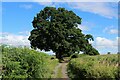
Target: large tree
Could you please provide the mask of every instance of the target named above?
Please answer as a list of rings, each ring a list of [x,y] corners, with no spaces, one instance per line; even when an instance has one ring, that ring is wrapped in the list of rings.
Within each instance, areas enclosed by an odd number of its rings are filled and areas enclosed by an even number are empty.
[[[34,19],[32,23],[34,28],[31,32],[31,36],[30,34],[29,38],[31,45],[31,47],[35,49],[37,48],[41,50],[49,51],[51,50],[56,53],[56,58],[61,59],[63,54],[70,54],[81,51],[86,52],[84,53],[88,54],[90,53],[86,51],[89,51],[87,47],[94,48],[89,44],[89,40],[93,40],[93,39],[92,35],[88,34],[87,35],[83,34],[81,29],[78,28],[78,25],[80,25],[82,19],[78,16],[72,11],[69,11],[64,8],[59,8],[57,9],[53,7],[46,7],[38,13],[34,18]]]

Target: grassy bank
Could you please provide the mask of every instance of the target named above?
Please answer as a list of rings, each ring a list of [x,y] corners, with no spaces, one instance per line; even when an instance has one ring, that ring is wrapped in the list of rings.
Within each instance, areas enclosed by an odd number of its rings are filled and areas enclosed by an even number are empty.
[[[81,55],[80,54],[78,58],[74,59],[71,60],[68,65],[68,74],[70,78],[80,78],[82,80],[84,78],[114,78],[112,79],[118,78],[118,64],[119,66],[118,59],[118,54],[110,54],[108,55],[103,55],[93,56]]]

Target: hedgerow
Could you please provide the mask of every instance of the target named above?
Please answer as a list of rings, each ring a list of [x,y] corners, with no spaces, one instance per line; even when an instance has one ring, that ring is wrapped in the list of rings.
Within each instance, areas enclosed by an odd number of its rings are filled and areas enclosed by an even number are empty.
[[[54,65],[51,67],[55,67],[55,66],[57,63],[57,61],[50,61],[51,56],[48,55],[44,53],[33,50],[26,47],[22,48],[22,47],[15,48],[17,47],[12,47],[1,45],[3,46],[0,46],[1,49],[2,47],[2,64],[3,68],[2,73],[2,78],[51,78],[51,76],[53,72],[53,68],[50,68],[51,65]],[[49,64],[51,63],[53,62],[53,64]]]

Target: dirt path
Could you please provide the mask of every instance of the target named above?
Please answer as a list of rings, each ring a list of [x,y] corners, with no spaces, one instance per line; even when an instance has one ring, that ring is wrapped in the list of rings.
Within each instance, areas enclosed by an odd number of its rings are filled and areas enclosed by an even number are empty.
[[[61,70],[62,74],[62,78],[68,78],[67,71],[67,63],[62,63],[62,72]]]
[[[57,78],[58,70],[62,64],[59,63],[55,68],[54,73],[54,78]]]
[[[67,71],[67,64],[69,63],[60,63],[55,67],[54,74],[54,78],[68,78]]]

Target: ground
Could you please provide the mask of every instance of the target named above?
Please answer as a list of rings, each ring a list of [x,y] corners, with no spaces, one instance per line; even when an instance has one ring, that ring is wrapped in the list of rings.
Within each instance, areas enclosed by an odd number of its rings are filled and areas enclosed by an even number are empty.
[[[54,78],[69,78],[67,74],[67,68],[68,60],[65,59],[65,61],[61,63],[60,63],[55,67],[54,74]]]

